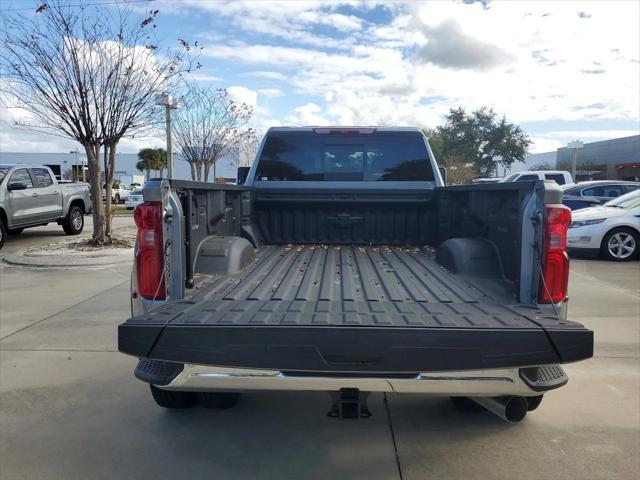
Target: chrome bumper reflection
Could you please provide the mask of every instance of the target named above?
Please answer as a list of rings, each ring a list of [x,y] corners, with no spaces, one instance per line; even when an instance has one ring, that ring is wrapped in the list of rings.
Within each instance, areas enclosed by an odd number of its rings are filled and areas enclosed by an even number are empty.
[[[169,390],[194,390],[198,391],[217,390],[265,390],[336,391],[342,388],[356,388],[363,391],[378,392],[417,393],[435,395],[467,396],[536,395],[521,379],[517,368],[509,369],[463,371],[455,372],[436,372],[422,373],[410,378],[381,375],[377,374],[371,377],[335,376],[309,375],[288,374],[274,370],[241,369],[193,365],[187,364],[182,372],[168,385],[162,388]]]

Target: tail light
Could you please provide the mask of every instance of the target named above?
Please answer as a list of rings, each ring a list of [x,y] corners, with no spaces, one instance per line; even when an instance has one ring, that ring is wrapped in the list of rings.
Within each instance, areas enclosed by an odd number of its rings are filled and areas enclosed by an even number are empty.
[[[134,219],[138,228],[137,237],[137,247],[135,255],[135,263],[137,276],[138,294],[147,299],[166,299],[164,276],[164,263],[162,217],[162,207],[161,202],[143,202],[134,209]]]
[[[567,298],[569,270],[569,258],[566,250],[567,240],[567,232],[571,222],[571,210],[566,206],[559,204],[546,205],[543,235],[543,245],[541,263],[541,275],[538,291],[538,303],[557,303]]]

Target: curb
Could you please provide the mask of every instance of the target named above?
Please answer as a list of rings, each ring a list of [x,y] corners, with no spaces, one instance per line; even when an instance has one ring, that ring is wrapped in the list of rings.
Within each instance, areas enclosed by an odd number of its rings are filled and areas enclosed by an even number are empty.
[[[6,254],[2,258],[6,263],[18,266],[41,267],[74,267],[97,266],[105,266],[132,263],[133,259],[133,248],[120,254],[103,257],[84,258],[80,257],[56,256],[29,256],[24,254],[28,251],[15,252]]]

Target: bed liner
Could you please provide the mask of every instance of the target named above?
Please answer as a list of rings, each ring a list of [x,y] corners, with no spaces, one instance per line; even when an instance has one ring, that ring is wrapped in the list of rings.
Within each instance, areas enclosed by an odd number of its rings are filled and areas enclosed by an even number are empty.
[[[199,285],[190,299],[168,303],[147,314],[131,318],[119,328],[119,350],[136,356],[174,362],[236,367],[280,369],[289,371],[415,372],[510,367],[563,363],[589,358],[592,354],[592,332],[575,323],[542,316],[541,312],[529,306],[508,306],[497,301],[469,282],[449,272],[435,262],[433,251],[427,247],[290,245],[263,247],[257,251],[256,260],[236,277],[209,276]]]

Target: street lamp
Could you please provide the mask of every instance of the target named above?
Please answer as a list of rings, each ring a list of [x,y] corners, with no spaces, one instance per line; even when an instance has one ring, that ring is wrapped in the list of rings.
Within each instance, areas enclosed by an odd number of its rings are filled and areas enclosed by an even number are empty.
[[[88,160],[80,158],[80,153],[78,149],[76,147],[76,149],[69,152],[70,153],[75,154],[76,174],[76,180],[74,181],[80,181],[80,169],[82,166],[82,181],[86,183],[86,172],[85,174],[86,167],[84,166],[84,162]]]
[[[73,153],[75,154],[76,172],[76,181],[79,181],[79,168],[78,164],[79,158],[79,152],[77,148],[76,149],[69,152],[69,153]]]
[[[584,143],[578,140],[567,143],[567,148],[572,149],[571,172],[572,177],[574,182],[576,181],[577,157],[578,149],[583,149]]]
[[[167,164],[168,178],[173,179],[172,143],[171,140],[171,110],[178,108],[178,100],[167,93],[163,93],[156,95],[154,104],[165,107],[166,127],[166,146]]]
[[[495,165],[495,177],[498,178],[499,176],[499,165],[502,161],[503,160],[502,156],[498,155],[495,155],[492,160],[494,161]]]

